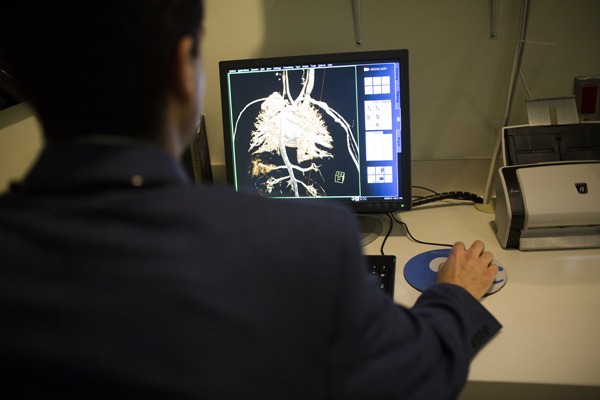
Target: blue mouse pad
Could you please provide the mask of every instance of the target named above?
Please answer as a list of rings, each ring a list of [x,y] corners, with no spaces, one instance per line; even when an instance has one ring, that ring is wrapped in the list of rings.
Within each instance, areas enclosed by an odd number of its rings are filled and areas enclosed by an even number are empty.
[[[440,264],[446,260],[452,249],[441,249],[439,250],[433,250],[419,254],[408,261],[404,268],[404,275],[407,282],[413,287],[421,292],[434,284],[436,279],[438,269]],[[495,259],[493,263],[499,265],[499,270],[490,289],[486,292],[486,296],[494,293],[501,289],[506,284],[507,278],[507,274],[505,268]]]

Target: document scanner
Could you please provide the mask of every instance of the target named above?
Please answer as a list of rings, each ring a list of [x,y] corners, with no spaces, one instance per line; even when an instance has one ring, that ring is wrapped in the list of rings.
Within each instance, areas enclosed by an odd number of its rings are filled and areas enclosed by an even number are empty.
[[[600,247],[600,161],[564,161],[558,162],[507,166],[500,168],[496,186],[497,199],[495,220],[498,239],[503,248],[517,248],[521,250],[541,250],[587,248]]]

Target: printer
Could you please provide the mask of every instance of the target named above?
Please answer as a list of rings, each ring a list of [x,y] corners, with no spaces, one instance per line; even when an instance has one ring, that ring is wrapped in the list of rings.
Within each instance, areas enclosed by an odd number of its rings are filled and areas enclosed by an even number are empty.
[[[497,237],[503,248],[516,248],[523,250],[566,249],[600,247],[600,161],[537,164],[502,167],[499,171],[499,177],[496,181],[496,219]]]
[[[495,220],[497,237],[503,248],[517,248],[521,250],[537,250],[591,248],[600,247],[600,123],[551,126],[535,126],[505,127],[503,133],[503,155],[505,166],[499,169],[495,182],[496,198],[496,211]]]

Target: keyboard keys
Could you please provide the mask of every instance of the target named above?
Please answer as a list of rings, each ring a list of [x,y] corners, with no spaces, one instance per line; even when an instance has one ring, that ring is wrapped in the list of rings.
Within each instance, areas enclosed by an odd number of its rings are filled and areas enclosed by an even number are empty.
[[[391,296],[393,297],[395,280],[395,270],[396,256],[385,256],[378,255],[374,256],[365,256],[367,265],[366,266],[367,273],[377,276],[380,288],[385,291]]]

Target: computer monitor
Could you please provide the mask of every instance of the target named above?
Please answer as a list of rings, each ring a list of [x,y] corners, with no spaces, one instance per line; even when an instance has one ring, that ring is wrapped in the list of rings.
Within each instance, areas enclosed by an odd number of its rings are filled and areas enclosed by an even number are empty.
[[[408,55],[408,50],[365,52],[226,61],[220,62],[220,73],[227,180],[236,190],[289,201],[333,202],[347,204],[357,213],[386,212],[408,210],[411,206],[411,178]]]

